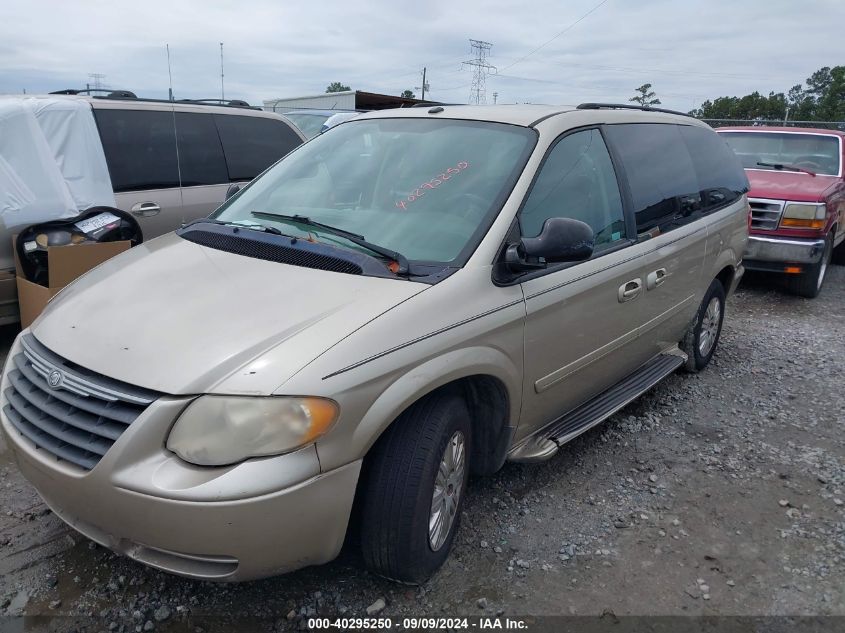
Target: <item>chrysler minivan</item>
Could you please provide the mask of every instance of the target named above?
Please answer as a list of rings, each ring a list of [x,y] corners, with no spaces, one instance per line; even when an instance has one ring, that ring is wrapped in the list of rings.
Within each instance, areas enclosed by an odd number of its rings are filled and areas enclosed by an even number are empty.
[[[332,560],[354,526],[366,564],[378,574],[404,582],[421,582],[443,564],[455,536],[470,474],[491,474],[508,462],[540,462],[678,369],[702,370],[717,349],[728,297],[743,274],[741,258],[747,239],[747,180],[736,157],[712,129],[686,116],[623,106],[587,104],[577,107],[521,106],[438,106],[363,114],[305,143],[231,198],[212,215],[107,261],[63,290],[13,345],[3,376],[0,421],[21,469],[56,514],[92,540],[151,566],[193,578],[246,581]]]

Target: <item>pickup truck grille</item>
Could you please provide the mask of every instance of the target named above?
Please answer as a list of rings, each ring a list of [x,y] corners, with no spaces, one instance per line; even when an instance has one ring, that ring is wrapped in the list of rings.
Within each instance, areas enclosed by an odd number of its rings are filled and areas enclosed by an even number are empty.
[[[750,198],[749,202],[751,209],[751,228],[761,230],[774,230],[778,228],[779,223],[784,205],[784,201]]]
[[[32,334],[26,334],[21,341],[23,350],[14,357],[7,376],[8,386],[3,395],[4,403],[3,411],[14,428],[35,444],[37,448],[60,460],[74,464],[84,470],[91,470],[126,429],[160,394],[114,380],[79,367],[53,353],[36,340]]]

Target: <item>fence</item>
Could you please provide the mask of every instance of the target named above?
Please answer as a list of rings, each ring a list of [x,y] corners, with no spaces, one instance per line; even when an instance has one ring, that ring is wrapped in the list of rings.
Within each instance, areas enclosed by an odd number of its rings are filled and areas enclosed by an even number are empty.
[[[752,119],[706,119],[700,119],[715,128],[730,126],[781,126],[801,128],[812,128],[845,131],[845,122],[827,121],[793,121]]]

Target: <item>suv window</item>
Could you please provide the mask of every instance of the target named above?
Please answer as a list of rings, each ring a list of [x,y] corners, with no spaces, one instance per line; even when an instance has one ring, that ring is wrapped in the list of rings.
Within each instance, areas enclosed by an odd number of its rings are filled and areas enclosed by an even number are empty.
[[[168,111],[103,109],[94,109],[94,114],[98,127],[114,191],[120,192],[179,187],[179,173],[177,164],[176,141],[173,124],[173,113]]]
[[[182,186],[212,185],[229,182],[228,171],[213,115],[207,114],[177,112],[175,116],[178,144],[180,169]]]
[[[638,234],[650,233],[655,236],[681,226],[697,218],[701,209],[701,197],[694,165],[678,126],[671,124],[638,123],[609,125],[607,129],[608,138],[618,152],[626,173],[631,192]]]
[[[267,118],[231,115],[213,115],[216,122],[225,155],[230,181],[250,180],[300,144],[301,140],[289,125],[280,120]]]
[[[596,249],[626,237],[624,213],[615,172],[601,133],[595,129],[569,134],[557,142],[547,157],[526,200],[520,215],[520,224],[522,235],[528,237],[538,236],[546,219],[556,217],[565,217],[580,220],[590,225],[595,233]]]

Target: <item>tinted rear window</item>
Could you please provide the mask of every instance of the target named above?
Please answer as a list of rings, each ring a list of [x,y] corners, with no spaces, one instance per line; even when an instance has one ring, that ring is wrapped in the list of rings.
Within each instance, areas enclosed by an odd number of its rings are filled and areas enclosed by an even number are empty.
[[[228,168],[228,174],[231,181],[252,179],[283,156],[303,142],[289,125],[280,120],[267,118],[232,115],[214,115]]]
[[[173,113],[166,111],[94,109],[94,113],[97,123],[114,190],[120,192],[179,187],[179,173],[177,163],[176,140],[173,124]]]
[[[660,234],[682,226],[734,201],[747,190],[747,181],[741,167],[728,148],[715,133],[697,127],[668,124],[624,124],[607,126],[608,136],[619,154],[625,169],[631,192],[638,232]]]
[[[182,186],[212,185],[229,182],[226,163],[215,123],[212,114],[186,113],[176,113],[176,125],[179,148],[179,160],[181,171]]]

